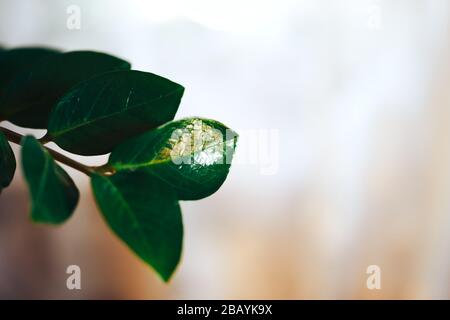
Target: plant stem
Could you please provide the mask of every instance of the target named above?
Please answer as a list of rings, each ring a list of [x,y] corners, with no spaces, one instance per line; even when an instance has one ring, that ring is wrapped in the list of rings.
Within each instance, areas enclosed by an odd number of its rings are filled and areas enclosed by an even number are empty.
[[[0,127],[0,131],[2,131],[5,135],[9,141],[20,145],[20,142],[23,136],[15,132],[3,127]]]
[[[37,140],[43,145],[45,145],[45,144],[50,142],[51,140],[51,136],[47,133],[41,138]]]
[[[67,157],[60,153],[47,147],[43,146],[43,148],[49,152],[53,157],[57,161],[69,166],[79,171],[84,173],[89,176],[96,171],[96,167],[87,166],[72,159]],[[0,127],[0,131],[4,133],[6,137],[9,141],[19,145],[21,141],[24,136],[18,133],[3,127]]]

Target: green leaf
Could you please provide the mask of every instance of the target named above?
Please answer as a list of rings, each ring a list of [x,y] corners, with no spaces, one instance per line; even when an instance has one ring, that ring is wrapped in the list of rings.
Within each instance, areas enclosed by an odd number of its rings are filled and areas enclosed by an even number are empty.
[[[123,172],[108,177],[94,174],[91,181],[97,203],[107,222],[115,233],[142,259],[156,270],[164,281],[168,281],[175,269],[180,259],[182,248],[183,228],[180,208],[175,195],[171,189],[159,184],[158,180],[149,175],[130,172]]]
[[[29,47],[31,48],[18,48],[0,52],[0,98],[4,95],[7,87],[13,80],[17,76],[35,64],[41,59],[47,56],[54,55],[58,53],[56,50],[47,48]],[[2,109],[0,107],[0,117],[4,116]]]
[[[137,71],[119,71],[105,74],[81,83],[75,87],[62,98],[51,114],[49,124],[48,131],[54,142],[63,148],[71,152],[84,155],[94,155],[105,154],[111,151],[114,146],[128,138],[156,127],[173,119],[178,108],[184,89],[181,85],[159,76],[149,73]]]
[[[59,224],[67,220],[73,212],[77,204],[79,196],[79,191],[70,177],[54,160],[50,154],[41,145],[33,136],[27,136],[22,139],[22,164],[24,175],[28,184],[31,200],[31,217],[33,221],[37,222],[53,224]]]
[[[194,200],[206,197],[218,190],[225,180],[229,170],[237,141],[237,134],[233,131],[217,121],[197,118],[190,118],[169,123],[125,142],[113,150],[109,160],[109,165],[117,171],[146,171],[174,189],[180,200]]]
[[[0,190],[8,186],[11,182],[14,176],[15,171],[16,167],[16,162],[14,154],[3,132],[0,132]]]
[[[4,96],[0,101],[1,108],[10,121],[19,126],[34,128],[47,128],[48,117],[51,110],[66,91],[78,83],[100,74],[111,71],[118,70],[129,69],[130,65],[128,62],[106,54],[87,51],[75,51],[62,54],[52,55],[45,57],[22,73],[7,87]]]

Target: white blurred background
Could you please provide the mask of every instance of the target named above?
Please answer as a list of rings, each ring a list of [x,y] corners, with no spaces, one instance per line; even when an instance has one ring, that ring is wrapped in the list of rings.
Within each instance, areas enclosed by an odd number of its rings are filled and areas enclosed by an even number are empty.
[[[45,45],[68,50],[90,49],[107,52],[129,60],[134,68],[159,74],[185,86],[186,91],[176,118],[195,115],[217,119],[241,133],[238,158],[225,184],[216,194],[202,201],[182,203],[185,231],[183,259],[170,285],[164,284],[119,241],[105,225],[95,207],[87,177],[69,169],[81,190],[81,202],[72,219],[64,226],[56,228],[32,225],[28,220],[28,194],[19,171],[11,187],[3,191],[0,200],[0,298],[128,298],[223,299],[384,298],[450,298],[450,27],[449,22],[450,2],[443,0],[234,0],[98,1],[62,0],[0,0],[0,44],[6,47]],[[78,264],[82,271],[82,291],[66,290],[66,266]],[[377,264],[382,271],[380,291],[366,288],[366,267]],[[80,8],[80,29],[67,29],[68,9],[72,4]],[[107,157],[97,157],[93,160],[81,158],[85,163],[103,163]]]

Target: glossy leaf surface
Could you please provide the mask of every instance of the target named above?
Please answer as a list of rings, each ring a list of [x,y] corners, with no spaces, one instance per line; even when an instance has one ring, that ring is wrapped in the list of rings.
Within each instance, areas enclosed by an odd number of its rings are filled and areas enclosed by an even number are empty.
[[[183,232],[181,213],[177,199],[173,191],[161,184],[151,175],[132,172],[116,173],[109,177],[96,174],[92,176],[92,186],[97,203],[105,219],[115,233],[141,258],[155,269],[165,281],[169,280],[177,265],[181,256]]]
[[[54,160],[51,156],[33,136],[27,136],[22,139],[22,165],[25,178],[28,184],[31,201],[31,217],[33,221],[37,222],[53,224],[59,224],[67,220],[73,212],[77,204],[79,196],[79,191],[70,177]]]
[[[224,182],[229,171],[237,140],[237,134],[219,122],[212,120],[195,118],[191,118],[172,122],[127,141],[117,147],[112,153],[108,162],[116,171],[147,171],[175,190],[180,200],[192,200],[204,198],[215,192]]]
[[[47,128],[48,118],[50,112],[60,98],[72,87],[80,82],[100,74],[111,71],[118,70],[129,69],[130,65],[128,62],[106,54],[88,51],[75,51],[45,57],[15,78],[13,82],[7,87],[0,104],[8,119],[15,124],[20,126],[34,128]]]
[[[149,73],[137,71],[120,71],[102,75],[79,84],[67,93],[57,105],[50,116],[49,133],[55,143],[61,147],[71,152],[84,155],[98,155],[110,152],[114,146],[130,137],[156,127],[173,119],[178,108],[184,89],[181,85],[159,76]]]

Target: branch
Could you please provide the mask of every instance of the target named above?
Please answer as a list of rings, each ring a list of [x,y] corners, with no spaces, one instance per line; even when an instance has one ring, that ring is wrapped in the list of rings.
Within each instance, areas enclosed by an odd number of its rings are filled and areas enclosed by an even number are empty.
[[[47,150],[53,157],[57,161],[69,166],[79,171],[84,173],[89,176],[96,171],[96,167],[87,166],[63,155],[60,153],[47,147],[43,146],[43,148]],[[0,127],[0,131],[4,133],[6,137],[9,141],[14,143],[20,145],[21,141],[24,136],[18,133],[3,127]]]

